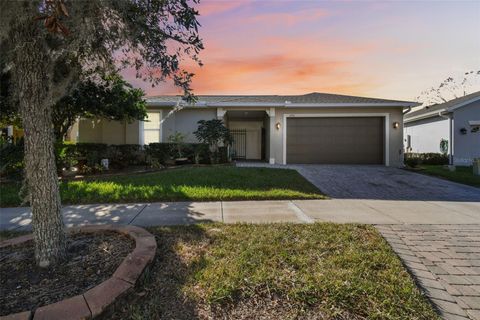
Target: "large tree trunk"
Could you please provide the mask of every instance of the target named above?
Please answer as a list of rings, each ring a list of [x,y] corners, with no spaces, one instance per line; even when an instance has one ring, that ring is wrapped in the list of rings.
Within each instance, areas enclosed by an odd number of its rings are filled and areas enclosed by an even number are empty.
[[[42,267],[46,267],[64,258],[66,251],[66,239],[61,212],[61,205],[55,159],[54,148],[54,138],[52,122],[52,108],[48,96],[48,86],[49,80],[46,73],[50,60],[42,44],[37,27],[32,23],[26,23],[24,27],[19,27],[15,32],[19,50],[14,62],[15,89],[19,97],[19,108],[25,135],[25,173],[28,186],[30,203],[33,215],[33,229],[35,248],[35,256],[37,264]]]

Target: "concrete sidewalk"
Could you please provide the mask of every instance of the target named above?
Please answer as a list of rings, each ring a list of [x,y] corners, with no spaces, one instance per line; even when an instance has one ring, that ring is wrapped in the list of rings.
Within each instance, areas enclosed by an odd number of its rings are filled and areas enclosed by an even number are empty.
[[[480,223],[480,202],[417,201],[340,199],[330,200],[240,201],[208,202],[175,202],[120,204],[98,204],[65,206],[63,210],[65,224],[69,227],[90,224],[129,224],[141,226],[191,224],[201,222],[218,222],[233,223],[237,222],[260,223],[281,222],[304,223],[311,223],[316,221],[346,223],[387,224],[471,224]],[[31,215],[30,208],[0,208],[0,230],[29,229],[31,224]]]
[[[374,224],[395,251],[444,319],[451,320],[471,320],[480,319],[480,238],[478,234],[480,227],[480,202],[416,201],[386,200],[333,199],[327,200],[201,202],[175,202],[128,204],[103,204],[66,206],[63,210],[65,224],[69,227],[90,224],[130,224],[142,226],[191,224],[201,222],[218,222],[233,223],[237,222],[260,223],[282,222],[303,223],[311,223],[316,221],[344,223],[359,223]],[[31,214],[29,208],[0,208],[0,230],[28,230],[31,226]]]

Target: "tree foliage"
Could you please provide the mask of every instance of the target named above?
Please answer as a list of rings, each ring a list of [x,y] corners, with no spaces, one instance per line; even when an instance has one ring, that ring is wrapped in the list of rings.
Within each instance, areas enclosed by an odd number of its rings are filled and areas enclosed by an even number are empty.
[[[104,82],[99,83],[89,80],[81,83],[75,88],[71,94],[59,100],[53,108],[53,116],[54,132],[57,140],[61,140],[66,134],[68,130],[79,117],[86,118],[102,118],[112,120],[123,121],[144,120],[146,116],[146,104],[143,98],[144,94],[142,90],[133,88],[118,75],[113,75],[106,78]]]
[[[43,83],[51,87],[49,98],[57,100],[65,95],[65,89],[73,89],[81,77],[91,78],[96,81],[103,82],[98,75],[112,73],[119,68],[132,68],[138,77],[147,80],[156,85],[168,78],[173,79],[174,83],[183,90],[186,98],[192,98],[190,84],[193,74],[181,68],[181,61],[188,57],[201,64],[198,54],[203,48],[203,44],[198,34],[197,10],[189,4],[199,1],[175,0],[92,0],[72,1],[50,0],[3,0],[0,4],[0,35],[3,41],[1,49],[3,64],[9,69],[13,67],[9,62],[13,55],[21,51],[21,43],[12,43],[12,31],[26,23],[35,24],[42,47],[48,54],[48,62],[45,66],[49,83]]]
[[[146,103],[143,98],[144,94],[142,90],[134,88],[117,74],[105,76],[102,82],[97,82],[90,80],[81,81],[70,94],[60,99],[53,107],[52,119],[53,123],[55,137],[57,141],[62,141],[69,130],[76,120],[80,118],[102,118],[110,120],[123,121],[144,120],[146,116]],[[18,110],[18,103],[13,100],[8,92],[10,77],[7,73],[0,73],[0,86],[2,89],[0,92],[0,120],[2,124],[14,124],[21,127],[21,122]]]
[[[199,141],[209,146],[212,156],[211,162],[214,163],[218,162],[218,157],[219,147],[221,144],[228,145],[232,143],[232,137],[228,128],[223,124],[222,120],[216,119],[210,120],[202,120],[198,121],[198,129],[193,133]]]
[[[480,90],[480,69],[475,71],[469,71],[464,73],[460,76],[454,77],[448,77],[437,86],[423,91],[421,93],[416,99],[419,102],[424,106],[428,106],[436,104],[441,104],[453,99],[465,96],[469,94]]]
[[[189,0],[1,0],[0,5],[0,66],[3,72],[10,73],[12,98],[17,104],[25,134],[25,176],[31,207],[36,260],[38,265],[46,267],[66,257],[66,243],[61,212],[61,205],[55,166],[53,123],[53,106],[72,93],[83,83],[92,83],[108,86],[108,81],[103,75],[117,73],[119,68],[131,68],[139,78],[150,81],[154,86],[170,77],[176,86],[182,89],[186,100],[193,100],[190,85],[193,74],[183,69],[180,65],[184,59],[191,59],[200,64],[198,54],[203,47],[198,31],[197,11]]]

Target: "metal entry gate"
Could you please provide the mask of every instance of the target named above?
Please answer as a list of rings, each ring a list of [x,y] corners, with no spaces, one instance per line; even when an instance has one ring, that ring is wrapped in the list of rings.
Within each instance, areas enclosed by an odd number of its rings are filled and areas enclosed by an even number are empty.
[[[246,159],[246,137],[247,133],[246,129],[231,129],[230,132],[232,136],[233,140],[232,147],[232,158],[235,159]]]

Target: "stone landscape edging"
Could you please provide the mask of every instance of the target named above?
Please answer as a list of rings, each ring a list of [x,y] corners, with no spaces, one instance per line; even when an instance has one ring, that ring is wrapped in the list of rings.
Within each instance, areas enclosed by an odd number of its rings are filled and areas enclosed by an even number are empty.
[[[68,320],[75,320],[92,319],[98,316],[119,298],[125,294],[134,287],[137,281],[146,267],[153,261],[157,246],[154,236],[142,228],[133,226],[94,225],[94,226],[75,227],[66,230],[69,234],[82,233],[91,233],[103,231],[112,231],[121,233],[135,240],[135,248],[122,262],[111,277],[92,288],[81,294],[47,305],[38,308],[34,311],[26,311],[4,316],[0,316],[0,320],[41,320],[46,319],[53,320],[57,319]],[[33,235],[27,235],[5,240],[0,243],[0,248],[18,245],[33,240]]]

